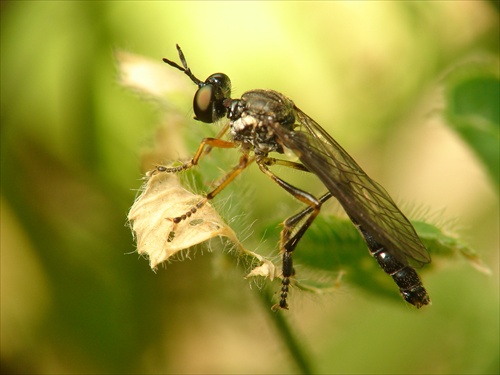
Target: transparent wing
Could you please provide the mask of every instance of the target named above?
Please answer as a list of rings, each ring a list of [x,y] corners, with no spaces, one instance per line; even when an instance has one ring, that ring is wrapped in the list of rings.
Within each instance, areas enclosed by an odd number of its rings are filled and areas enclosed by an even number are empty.
[[[430,261],[429,255],[410,222],[398,208],[387,192],[377,183],[370,178],[348,154],[321,126],[295,106],[295,115],[298,126],[293,132],[276,123],[272,125],[275,133],[283,145],[293,151],[307,168],[318,177],[332,194],[340,202],[347,214],[355,220],[381,244],[402,262],[406,264],[408,258],[421,265]]]

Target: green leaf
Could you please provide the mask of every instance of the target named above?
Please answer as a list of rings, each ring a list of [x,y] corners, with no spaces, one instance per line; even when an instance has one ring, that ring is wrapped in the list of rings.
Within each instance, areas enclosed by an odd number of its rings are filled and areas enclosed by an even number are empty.
[[[476,252],[471,248],[460,240],[457,236],[437,227],[437,226],[420,221],[413,221],[412,223],[420,237],[434,258],[452,258],[461,257],[465,259],[468,263],[479,271],[489,275],[492,271],[487,267]]]
[[[376,261],[370,254],[364,241],[350,220],[333,216],[319,216],[303,238],[294,253],[294,262],[299,288],[320,292],[325,292],[338,288],[339,279],[343,284],[354,285],[374,295],[400,301],[398,290],[391,277],[384,273]],[[445,258],[464,258],[475,268],[488,273],[488,268],[484,265],[474,251],[464,244],[455,236],[446,233],[435,225],[419,221],[411,222],[434,260]],[[421,273],[433,269],[432,264],[417,270]],[[278,233],[271,233],[267,235],[278,236]]]
[[[455,69],[447,78],[445,92],[447,105],[446,114],[449,124],[462,138],[476,154],[481,161],[496,185],[499,186],[500,170],[500,94],[499,65],[498,59],[468,63]]]

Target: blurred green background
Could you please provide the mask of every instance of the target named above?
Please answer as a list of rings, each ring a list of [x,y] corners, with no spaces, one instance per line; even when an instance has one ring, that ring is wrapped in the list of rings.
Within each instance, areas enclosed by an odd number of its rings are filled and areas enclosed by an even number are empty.
[[[460,132],[449,128],[445,85],[451,71],[469,62],[491,66],[498,79],[499,37],[498,2],[467,1],[437,2],[81,2],[1,2],[1,373],[291,373],[309,371],[319,373],[499,373],[499,221],[497,168],[485,165]],[[125,217],[141,184],[141,151],[152,145],[164,112],[118,84],[115,50],[124,50],[160,61],[163,56],[178,61],[174,43],[180,43],[195,74],[202,79],[219,70],[231,76],[235,97],[252,88],[272,88],[288,95],[303,110],[324,126],[351,155],[405,207],[456,230],[480,255],[492,271],[492,276],[481,274],[460,259],[436,260],[432,271],[423,276],[434,304],[419,311],[363,292],[348,284],[331,294],[317,296],[294,290],[290,311],[283,313],[309,365],[300,367],[270,316],[257,287],[245,279],[232,254],[199,252],[192,260],[173,263],[153,274],[146,260],[138,257]],[[252,167],[238,179],[236,193],[226,196],[236,213],[239,199],[251,201],[251,209],[235,228],[263,217],[280,220],[300,207]],[[275,248],[277,237],[262,244],[258,221],[253,229],[245,229],[246,246]],[[190,97],[178,110],[198,138],[212,126],[193,124]],[[296,178],[292,172],[282,171],[282,177]],[[494,141],[492,155],[499,155]],[[268,290],[279,290],[278,282]]]

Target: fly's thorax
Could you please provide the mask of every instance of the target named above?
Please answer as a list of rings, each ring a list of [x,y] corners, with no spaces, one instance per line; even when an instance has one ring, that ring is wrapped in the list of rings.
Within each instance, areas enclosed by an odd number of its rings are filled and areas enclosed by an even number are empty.
[[[243,94],[242,98],[238,100],[233,100],[229,106],[228,116],[231,121],[231,134],[234,140],[242,143],[254,149],[255,153],[260,154],[266,154],[270,152],[276,152],[283,153],[283,148],[272,129],[276,126],[283,126],[292,129],[295,121],[293,110],[294,107],[293,102],[278,92],[270,90],[253,90]]]
[[[293,112],[294,104],[289,98],[278,92],[273,90],[259,90],[247,91],[242,97],[241,100],[245,101],[246,105],[246,111],[254,115],[260,115],[272,117],[277,122],[284,126],[295,123],[294,110]]]
[[[250,114],[246,112],[243,112],[240,117],[234,120],[231,120],[230,127],[231,136],[235,142],[241,142],[243,147],[249,149],[253,149],[256,154],[264,155],[273,152],[283,153],[283,148],[279,143],[271,127],[267,125],[270,123],[268,122],[269,118]]]

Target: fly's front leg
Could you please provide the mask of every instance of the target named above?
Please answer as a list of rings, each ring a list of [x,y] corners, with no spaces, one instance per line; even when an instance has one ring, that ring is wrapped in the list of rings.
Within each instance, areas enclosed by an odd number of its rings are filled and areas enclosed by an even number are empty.
[[[294,197],[309,206],[306,210],[311,210],[307,212],[308,216],[305,220],[299,220],[294,223],[293,228],[288,225],[289,220],[285,220],[284,227],[281,233],[280,249],[283,254],[282,266],[283,280],[282,278],[281,298],[279,304],[273,306],[273,309],[288,309],[287,300],[291,278],[294,274],[292,254],[298,243],[319,213],[322,202],[310,194],[293,186],[279,178],[268,169],[265,163],[269,158],[264,158],[258,161],[259,168],[275,182]],[[293,230],[299,221],[303,221],[301,225],[293,234]],[[301,219],[307,215],[303,215],[299,218]],[[299,165],[298,163],[292,163]],[[295,215],[292,219],[298,215]]]
[[[224,135],[229,129],[230,128],[230,124],[228,121],[216,136],[215,139],[221,139]],[[203,155],[206,155],[210,153],[212,149],[212,147],[211,145],[207,145],[205,148]]]
[[[175,167],[158,166],[152,171],[148,174],[151,176],[157,173],[178,173],[186,170],[198,164],[199,160],[203,154],[203,151],[206,149],[206,152],[204,154],[208,154],[212,147],[223,148],[234,148],[239,146],[236,143],[219,139],[220,138],[204,138],[201,142],[199,147],[197,151],[191,160],[179,166]]]

